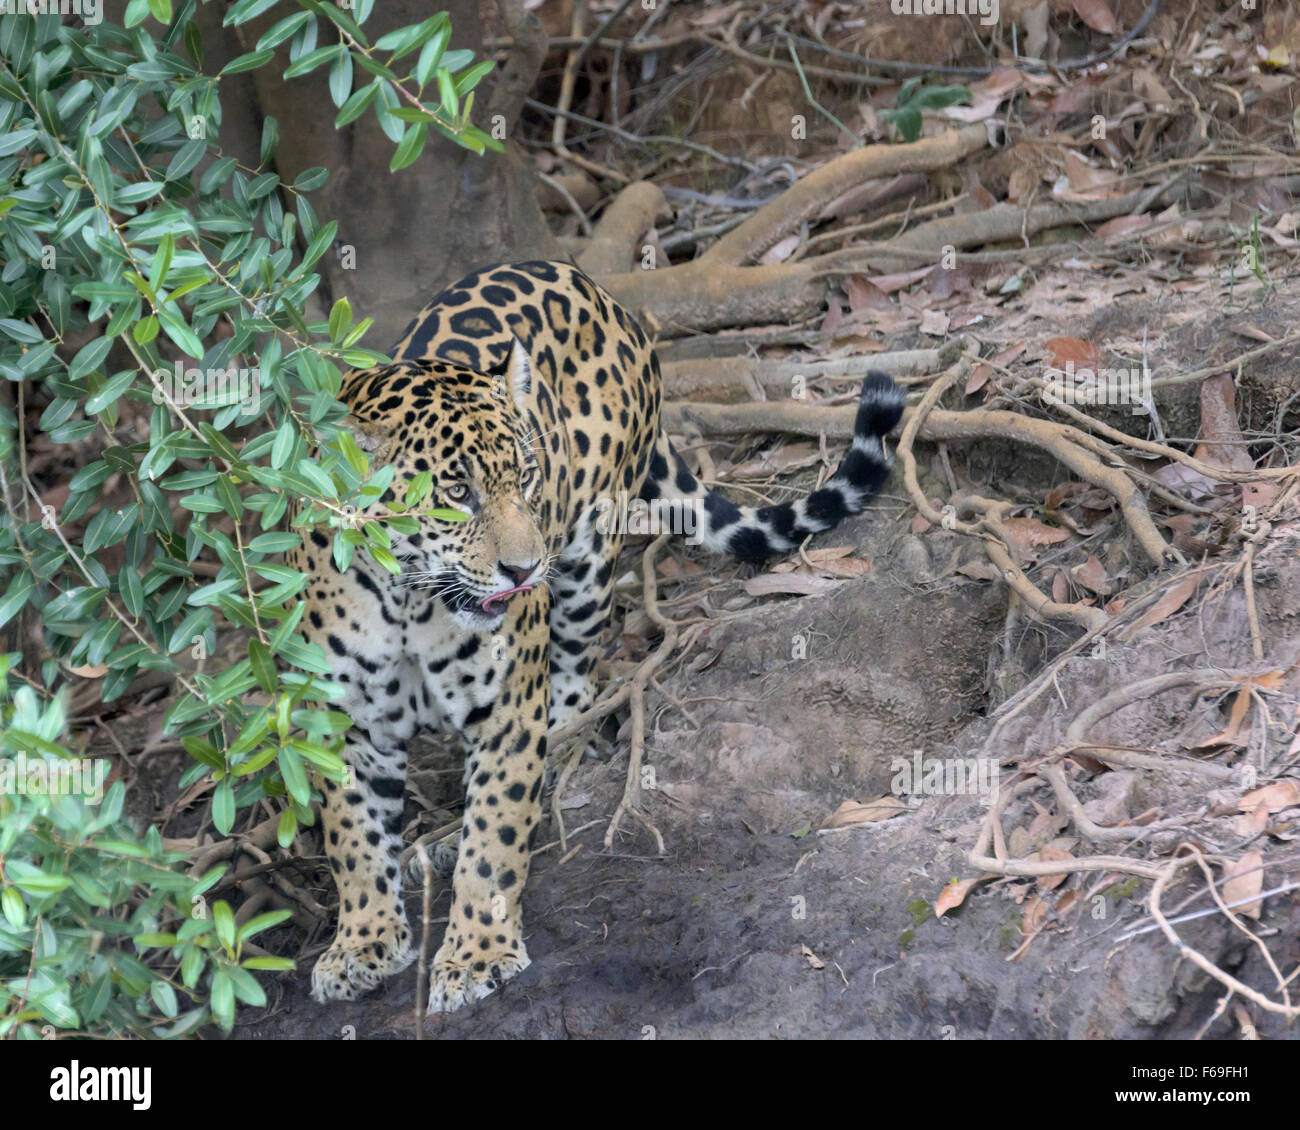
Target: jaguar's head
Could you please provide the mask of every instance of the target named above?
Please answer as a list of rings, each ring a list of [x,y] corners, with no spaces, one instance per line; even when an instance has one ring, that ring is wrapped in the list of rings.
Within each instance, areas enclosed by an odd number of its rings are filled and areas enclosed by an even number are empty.
[[[432,588],[459,625],[485,631],[500,624],[510,597],[543,583],[550,562],[534,510],[541,488],[542,471],[528,428],[525,406],[532,391],[532,368],[526,352],[516,341],[505,374],[491,375],[443,362],[400,363],[375,370],[350,384],[345,396],[352,406],[351,428],[359,447],[369,453],[372,469],[391,463],[396,468],[389,496],[401,500],[412,479],[423,471],[432,475],[432,492],[421,506],[462,512],[468,519],[456,522],[421,515],[419,533],[393,536],[393,551],[404,568],[397,583]]]

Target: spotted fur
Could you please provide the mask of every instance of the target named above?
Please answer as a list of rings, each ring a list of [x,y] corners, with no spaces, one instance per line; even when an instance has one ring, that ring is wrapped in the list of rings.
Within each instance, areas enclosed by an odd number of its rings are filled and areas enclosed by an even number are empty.
[[[637,321],[578,269],[559,262],[525,262],[482,270],[447,288],[415,318],[395,349],[393,365],[348,375],[341,395],[352,411],[353,432],[375,465],[393,464],[395,493],[420,472],[433,473],[435,505],[469,511],[469,522],[423,521],[420,533],[393,539],[404,573],[397,579],[359,555],[345,575],[336,571],[327,538],[315,533],[292,562],[311,576],[303,632],[329,652],[353,724],[344,741],[349,784],[324,783],[323,828],[340,899],[338,935],[313,971],[313,995],[320,1000],[353,998],[411,963],[411,935],[401,901],[399,863],[408,741],[423,727],[457,734],[466,752],[466,800],[448,924],[431,973],[429,1012],[451,1011],[494,990],[528,966],[519,904],[539,826],[548,730],[591,705],[591,673],[610,607],[622,526],[608,520],[610,500],[621,496],[699,505],[705,546],[758,561],[859,510],[889,472],[880,438],[898,422],[903,398],[890,378],[874,373],[863,384],[853,446],[829,483],[797,504],[743,508],[701,487],[660,429],[661,380],[655,352]]]

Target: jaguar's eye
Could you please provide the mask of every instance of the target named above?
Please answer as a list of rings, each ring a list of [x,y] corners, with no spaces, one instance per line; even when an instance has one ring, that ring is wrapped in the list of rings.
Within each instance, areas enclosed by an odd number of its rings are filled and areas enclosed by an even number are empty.
[[[538,476],[538,469],[534,466],[527,466],[521,471],[520,482],[522,490],[526,493],[536,484]]]
[[[447,501],[454,502],[462,502],[468,500],[470,496],[470,490],[467,484],[461,482],[457,482],[450,485],[444,489],[443,494]]]

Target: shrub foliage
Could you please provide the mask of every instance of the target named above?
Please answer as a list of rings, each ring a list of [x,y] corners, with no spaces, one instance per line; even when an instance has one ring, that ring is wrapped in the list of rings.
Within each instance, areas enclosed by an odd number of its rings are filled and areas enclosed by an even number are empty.
[[[0,14],[0,653],[0,1037],[75,1034],[183,1035],[212,1019],[229,1029],[237,1002],[265,1003],[256,972],[293,967],[289,960],[260,953],[251,938],[288,917],[285,909],[241,921],[220,894],[225,864],[195,875],[192,857],[126,817],[121,780],[102,790],[67,787],[70,766],[96,776],[83,755],[86,733],[69,702],[113,704],[148,679],[171,687],[163,726],[193,759],[180,784],[204,788],[211,825],[223,836],[241,833],[271,805],[281,846],[314,821],[312,774],[343,780],[342,730],[326,655],[297,635],[305,577],[279,560],[311,532],[331,538],[335,562],[346,569],[358,549],[396,573],[390,530],[413,532],[430,483],[391,495],[392,467],[373,470],[342,426],[341,373],[387,360],[359,344],[369,325],[340,297],[325,321],[309,320],[309,301],[338,230],[308,200],[330,173],[312,167],[285,184],[274,169],[280,123],[265,119],[258,166],[248,167],[221,147],[223,76],[270,66],[290,81],[323,68],[341,127],[371,116],[394,143],[392,171],[415,162],[431,128],[478,152],[497,143],[469,122],[472,90],[492,65],[447,47],[451,29],[445,12],[371,40],[363,29],[375,0],[237,0],[224,22],[265,26],[253,49],[216,72],[205,67],[193,0],[129,0],[122,24],[56,15]]]

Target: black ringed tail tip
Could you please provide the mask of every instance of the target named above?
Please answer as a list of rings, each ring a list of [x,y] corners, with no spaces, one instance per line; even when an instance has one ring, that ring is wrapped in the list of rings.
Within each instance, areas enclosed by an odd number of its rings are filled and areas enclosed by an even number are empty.
[[[826,484],[801,501],[758,508],[743,507],[701,486],[661,432],[642,492],[642,498],[675,501],[698,500],[702,505],[701,543],[714,552],[727,553],[747,562],[760,562],[770,556],[793,549],[809,535],[832,528],[844,518],[859,512],[887,479],[891,463],[881,440],[900,422],[906,398],[902,388],[886,373],[869,371],[861,387],[851,446],[834,474]]]

